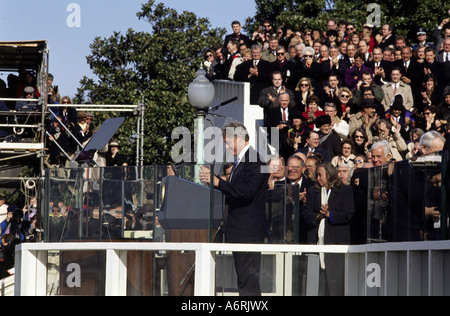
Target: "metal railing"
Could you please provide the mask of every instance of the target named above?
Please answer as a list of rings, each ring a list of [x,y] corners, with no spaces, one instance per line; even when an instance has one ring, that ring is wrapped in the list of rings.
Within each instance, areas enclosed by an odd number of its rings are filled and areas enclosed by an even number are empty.
[[[55,243],[21,244],[16,251],[15,295],[48,295],[49,282],[48,277],[50,252],[60,251],[65,253],[73,251],[101,251],[105,253],[106,259],[100,275],[104,277],[104,296],[127,296],[127,278],[128,266],[127,253],[132,251],[155,252],[168,251],[187,252],[191,251],[195,253],[194,296],[208,296],[221,295],[216,290],[216,278],[219,273],[225,273],[222,269],[216,268],[218,255],[225,252],[241,251],[269,253],[277,256],[273,273],[276,291],[262,295],[293,295],[292,288],[298,277],[296,270],[298,267],[293,263],[295,256],[305,255],[310,256],[307,260],[307,267],[303,278],[306,282],[306,291],[302,295],[318,295],[319,282],[318,253],[342,255],[345,263],[343,273],[343,294],[349,296],[419,296],[450,295],[450,287],[447,272],[450,266],[450,241],[437,241],[439,242],[391,243],[355,246],[336,245],[266,245],[195,243]],[[81,273],[78,277],[83,278],[83,271],[69,268],[77,266],[77,261],[70,261],[66,269],[60,269],[60,283],[69,283],[76,284],[76,273]],[[329,274],[336,267],[328,265],[325,269]],[[79,283],[79,295],[83,295],[82,288]],[[226,273],[225,277],[232,277]]]

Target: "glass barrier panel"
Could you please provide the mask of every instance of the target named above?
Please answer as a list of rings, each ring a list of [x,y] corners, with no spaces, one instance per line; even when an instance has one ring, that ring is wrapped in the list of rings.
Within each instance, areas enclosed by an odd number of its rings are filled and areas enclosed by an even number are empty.
[[[223,194],[209,186],[198,182],[199,165],[183,164],[178,166],[113,167],[99,168],[46,169],[43,210],[44,240],[53,242],[76,241],[123,241],[127,240],[166,241],[175,241],[174,237],[197,242],[224,242],[221,221],[227,217],[223,201]],[[351,183],[354,191],[355,214],[351,223],[352,244],[383,242],[433,240],[448,239],[448,197],[449,190],[448,153],[426,156],[413,160],[405,160],[378,167],[354,170]],[[299,187],[279,181],[272,185],[266,194],[265,210],[268,224],[268,243],[306,243],[305,228],[302,222],[303,201],[299,201]],[[160,224],[161,217],[166,225],[168,219],[178,229],[190,230],[190,236],[176,237],[172,233],[169,240],[166,228],[171,226]],[[215,174],[226,179],[226,164],[207,165]],[[169,219],[163,210],[169,210]]]
[[[445,191],[443,184],[443,174],[447,173],[445,167],[448,161],[445,155],[432,154],[415,159],[389,163],[385,165],[364,170],[356,170],[353,179],[358,179],[356,188],[355,201],[356,209],[367,208],[367,242],[399,242],[408,241],[439,240],[444,238],[445,233],[448,229],[446,208],[448,208]],[[367,185],[367,204],[364,206],[364,189]],[[359,212],[358,221],[363,224],[363,212]]]
[[[266,198],[266,214],[268,222],[268,243],[306,243],[306,231],[301,224],[303,222],[300,213],[299,186],[285,183],[275,183],[273,189],[267,191]]]
[[[47,283],[47,295],[50,296],[105,296],[106,264],[106,251],[48,251],[48,258]]]

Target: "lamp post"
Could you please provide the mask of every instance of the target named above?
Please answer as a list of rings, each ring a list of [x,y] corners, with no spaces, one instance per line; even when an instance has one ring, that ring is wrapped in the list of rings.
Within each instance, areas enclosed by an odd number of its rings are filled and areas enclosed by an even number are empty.
[[[199,182],[198,178],[199,166],[205,163],[204,156],[204,138],[205,118],[208,110],[214,98],[215,92],[214,86],[205,76],[206,72],[200,68],[196,73],[197,77],[189,84],[188,91],[188,96],[190,104],[196,109],[195,130],[194,140],[195,146],[195,155],[196,159],[195,178],[196,182]]]

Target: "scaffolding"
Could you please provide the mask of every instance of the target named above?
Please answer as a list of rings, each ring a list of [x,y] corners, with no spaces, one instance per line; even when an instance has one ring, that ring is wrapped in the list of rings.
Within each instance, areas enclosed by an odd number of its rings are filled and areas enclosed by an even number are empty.
[[[9,133],[0,144],[0,184],[1,188],[15,186],[11,183],[29,180],[18,176],[19,172],[29,165],[31,157],[37,158],[39,162],[38,166],[42,177],[42,171],[44,167],[45,147],[44,133],[42,133],[45,129],[45,115],[47,107],[47,82],[48,76],[49,54],[47,43],[44,39],[37,41],[0,42],[0,71],[13,73],[16,72],[30,72],[34,74],[36,78],[36,87],[41,95],[35,99],[27,99],[27,102],[32,102],[38,105],[35,110],[17,111],[13,108],[11,109],[10,104],[14,105],[17,102],[24,101],[24,98],[18,98],[14,95],[2,96],[1,100],[9,105],[10,111],[0,111],[0,128]],[[24,132],[35,136],[33,137],[19,137]]]
[[[54,112],[55,108],[65,106],[75,107],[77,111],[102,112],[132,112],[136,120],[136,132],[132,137],[137,144],[136,155],[136,165],[143,165],[144,161],[143,147],[144,127],[144,99],[134,105],[101,105],[79,104],[49,104],[48,97],[49,54],[49,49],[45,40],[37,41],[0,42],[0,72],[7,73],[32,72],[36,78],[36,87],[40,95],[34,99],[17,98],[10,95],[0,95],[0,100],[8,105],[9,111],[0,111],[0,130],[4,131],[9,135],[0,139],[0,190],[20,188],[26,184],[26,188],[32,188],[36,190],[36,194],[39,195],[45,174],[45,162],[48,140],[46,129],[48,122],[55,118]],[[34,109],[21,111],[15,109],[16,102],[25,101],[37,105]],[[37,169],[34,177],[26,177],[19,174],[32,163]]]

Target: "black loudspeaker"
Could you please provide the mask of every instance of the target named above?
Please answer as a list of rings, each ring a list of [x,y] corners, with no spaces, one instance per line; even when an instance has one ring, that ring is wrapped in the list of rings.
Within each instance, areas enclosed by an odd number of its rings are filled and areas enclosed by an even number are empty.
[[[169,176],[162,179],[162,203],[158,218],[159,222],[164,229],[209,229],[210,203],[210,188],[205,186],[173,176]],[[213,199],[213,217],[212,228],[217,228],[223,218],[224,202],[222,191],[214,190]]]

